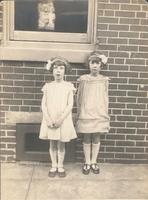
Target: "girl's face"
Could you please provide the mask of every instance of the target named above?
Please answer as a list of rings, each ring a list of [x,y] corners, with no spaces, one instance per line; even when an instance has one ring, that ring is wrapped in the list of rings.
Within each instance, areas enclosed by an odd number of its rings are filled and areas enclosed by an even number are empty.
[[[53,74],[55,81],[59,81],[58,82],[63,80],[64,78],[65,70],[65,66],[63,65],[54,65],[53,68]]]
[[[89,66],[90,70],[92,76],[96,76],[100,73],[101,67],[101,61],[99,60],[92,60],[89,62]]]

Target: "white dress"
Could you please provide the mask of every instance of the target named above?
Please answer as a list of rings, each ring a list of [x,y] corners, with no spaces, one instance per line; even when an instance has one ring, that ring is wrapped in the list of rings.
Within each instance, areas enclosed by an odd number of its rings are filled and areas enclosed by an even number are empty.
[[[43,91],[42,106],[43,117],[41,125],[39,137],[40,139],[59,140],[63,142],[67,142],[77,137],[75,129],[73,124],[72,117],[73,97],[75,89],[72,83],[67,82],[63,80],[60,84],[54,81],[53,82],[47,83],[43,86],[42,91]],[[53,120],[66,111],[70,106],[70,111],[67,116],[64,120],[62,124],[59,128],[52,128],[48,127],[49,122],[50,124],[51,119]]]
[[[109,131],[109,118],[110,120],[108,113],[108,79],[110,78],[100,75],[96,77],[94,77],[88,74],[89,75],[84,75],[79,78],[80,83],[79,85],[77,98],[78,110],[78,119],[76,127],[77,132],[82,133],[95,133],[99,132],[101,133],[105,133]]]

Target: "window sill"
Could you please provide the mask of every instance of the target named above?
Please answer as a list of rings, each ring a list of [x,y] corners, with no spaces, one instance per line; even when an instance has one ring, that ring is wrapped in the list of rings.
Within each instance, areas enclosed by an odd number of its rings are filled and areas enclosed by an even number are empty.
[[[29,42],[23,43],[15,41],[16,42],[10,41],[8,43],[1,47],[0,48],[0,60],[17,60],[22,61],[20,60],[27,61],[45,61],[54,56],[59,56],[64,57],[70,61],[68,62],[75,63],[83,63],[87,55],[94,49],[94,45],[92,44],[81,44],[63,43],[65,44],[59,43],[31,43]]]

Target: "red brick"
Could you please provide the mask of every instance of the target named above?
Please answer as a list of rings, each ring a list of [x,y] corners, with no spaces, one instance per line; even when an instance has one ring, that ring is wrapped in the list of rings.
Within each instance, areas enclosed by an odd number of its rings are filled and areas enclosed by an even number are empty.
[[[128,11],[115,11],[115,17],[126,17],[130,18],[131,16],[131,18],[135,17],[135,12],[133,11],[134,12]]]
[[[141,9],[140,5],[135,5],[131,4],[133,5],[128,4],[124,4],[122,5],[121,3],[121,8],[120,6],[121,10],[134,11],[140,11]]]
[[[22,93],[18,94],[14,94],[14,100],[15,98],[18,99],[34,99],[34,94],[29,94],[25,93],[21,94]]]
[[[24,80],[37,80],[44,81],[44,76],[42,75],[38,75],[34,74],[36,75],[24,75]]]
[[[124,152],[124,147],[106,147],[106,151],[109,152]]]
[[[117,100],[117,102],[126,102],[130,103],[131,102],[136,103],[136,98],[122,97],[118,97]]]
[[[112,108],[121,108],[119,109],[124,108],[125,108],[125,106],[122,102],[122,104],[120,103],[109,103],[109,107]]]
[[[145,123],[139,122],[127,122],[126,126],[129,127],[135,128],[133,127],[138,128],[144,128],[145,127]]]
[[[121,110],[117,109],[113,109],[112,112],[112,113],[116,115],[117,114],[121,114]]]
[[[115,146],[115,141],[107,140],[109,141],[103,140],[101,142],[102,145],[107,146]]]
[[[6,79],[14,79],[12,80],[17,79],[23,80],[23,75],[19,74],[10,74],[6,73],[8,74],[3,74],[3,78]]]
[[[148,20],[146,19],[141,19],[141,25],[146,25],[147,27],[148,23]]]
[[[117,134],[119,135],[113,134],[107,134],[106,137],[106,139],[113,140],[125,140],[125,135],[121,135]]]
[[[31,107],[31,112],[40,112],[40,107]]]
[[[146,103],[144,104],[148,103],[148,98],[138,98],[138,103]]]
[[[0,93],[0,98],[7,99],[12,99],[13,98],[13,94],[7,93]]]
[[[143,53],[145,52],[141,53],[131,53],[131,58],[147,58],[148,60],[148,53]]]
[[[119,72],[119,77],[138,77],[138,73],[136,72],[132,73],[134,72]]]
[[[118,32],[112,31],[105,31],[99,30],[98,34],[97,34],[99,38],[101,36],[110,38],[115,37],[119,36],[118,35]],[[112,41],[111,43],[113,43]],[[99,39],[99,41],[100,41],[100,40]],[[116,44],[116,43],[115,42],[115,44]]]
[[[114,16],[114,11],[112,10],[105,10],[105,16]]]
[[[107,30],[108,29],[108,25],[106,24],[98,24],[98,30]]]
[[[109,95],[112,96],[123,96],[121,97],[126,96],[126,91],[118,91],[120,90],[115,91],[111,90],[113,91],[109,91]]]
[[[9,107],[7,106],[0,106],[0,110],[3,111],[8,111],[9,109]]]
[[[132,18],[129,19],[125,18],[120,18],[120,23],[123,24],[139,24],[140,23],[140,19]]]
[[[22,105],[22,100],[3,100],[3,104],[6,105]]]
[[[41,101],[35,100],[24,100],[24,105],[41,105]]]
[[[13,68],[12,67],[8,67],[4,66],[6,67],[0,67],[0,72],[3,73],[12,73],[13,72]]]
[[[123,115],[131,115],[132,113],[132,111],[130,110],[123,110]]]
[[[130,134],[135,134],[136,133],[136,129],[134,128],[128,128],[122,129],[124,128],[118,128],[117,131],[117,133],[121,133]]]
[[[142,113],[142,111],[140,110],[133,110],[133,115],[141,115]]]
[[[105,23],[109,24],[113,23],[114,25],[114,23],[118,23],[118,19],[114,17],[99,17],[98,19],[98,23]]]
[[[127,44],[128,43],[128,39],[126,38],[109,38],[108,41],[109,44]],[[126,56],[124,57],[128,57],[126,52],[123,52],[123,54]],[[119,54],[117,53],[121,54],[121,53],[117,51],[118,52],[113,53],[116,54]],[[112,56],[111,57],[112,53],[113,52],[110,52],[111,55],[110,56],[111,58]],[[117,57],[121,57],[124,55],[120,56],[117,56]],[[114,57],[116,57],[114,54],[113,58]],[[110,32],[109,31],[109,33],[110,33]]]
[[[135,157],[137,159],[144,159],[148,160],[148,154],[136,154]]]
[[[126,138],[128,140],[144,140],[144,136],[142,135],[127,135]]]
[[[136,118],[134,116],[130,116],[126,115],[124,116],[117,116],[117,120],[120,121],[129,121],[127,122],[131,121],[135,121]]]
[[[2,150],[0,151],[1,155],[14,155],[16,153],[14,151],[10,150]]]
[[[136,18],[146,18],[146,12],[136,12]]]
[[[129,39],[129,44],[142,45],[148,45],[148,40],[140,39]]]
[[[109,70],[112,70],[121,71],[119,70],[124,71],[124,70],[127,71],[128,69],[128,65],[109,65]]]
[[[23,86],[21,87],[26,86],[32,86],[33,88],[34,84],[34,81],[14,81],[14,85],[17,86]]]
[[[145,109],[146,107],[146,105],[144,104],[127,104],[127,108],[130,109]]]
[[[12,81],[8,80],[0,80],[0,85],[8,85],[13,86],[13,81],[11,80]]]
[[[21,106],[20,109],[20,111],[29,112],[30,110],[30,108],[26,106]]]
[[[122,58],[119,58],[115,59],[115,64],[124,64],[124,59]]]
[[[133,154],[129,154],[127,153],[128,154],[124,153],[120,154],[122,153],[117,153],[116,155],[115,153],[115,158],[125,158],[132,159],[133,158]]]
[[[116,141],[116,145],[121,147],[124,146],[135,146],[135,142],[133,141]]]
[[[137,117],[137,121],[148,122],[148,117]]]
[[[17,140],[14,138],[1,138],[1,142],[12,143],[13,143]]]
[[[148,33],[140,33],[140,38],[144,38],[147,39],[148,37]]]
[[[111,3],[120,3],[121,4],[130,3],[130,0],[123,0],[125,1],[121,0],[110,0]]]
[[[133,90],[137,90],[138,88],[138,86],[136,85],[123,84],[121,85],[122,84],[118,85],[118,89],[123,90],[130,90],[128,91]]]
[[[148,147],[148,141],[144,142],[145,141],[136,141],[136,146],[144,147]]]
[[[99,45],[100,50],[117,50],[117,45],[107,45],[103,44],[105,45]]]
[[[139,51],[148,52],[148,47],[146,46],[140,46],[139,49]],[[148,38],[148,37],[147,36],[147,38]]]
[[[110,123],[112,127],[125,127],[125,122],[112,122]]]
[[[134,152],[132,153],[142,152],[140,153],[144,152],[144,148],[139,148],[131,147],[127,147],[126,150],[126,152],[132,152],[130,153]]]
[[[120,45],[118,48],[119,51],[138,51],[138,46],[132,46],[124,45]]]
[[[129,84],[147,84],[147,79],[129,79]]]
[[[19,67],[23,66],[23,62],[21,61],[15,61],[9,60],[11,61],[4,61],[3,64],[5,66],[9,66],[7,67],[12,66],[14,67],[19,66]]]
[[[20,111],[19,106],[10,106],[10,111],[19,111],[19,109]]]
[[[148,111],[143,111],[143,115],[148,116]]]
[[[98,6],[100,10],[101,9],[105,10],[103,9],[107,10],[105,9],[110,10],[119,10],[119,4],[115,4],[111,3],[113,4],[107,3],[108,4],[102,3],[99,2]]]
[[[10,92],[8,93],[12,92],[17,93],[23,92],[23,88],[21,87],[15,87],[17,86],[14,87],[10,86],[12,87],[8,86],[7,87],[3,87],[3,91],[6,92]]]
[[[99,156],[101,158],[114,158],[114,153],[100,153]]]
[[[109,30],[113,30],[122,31],[129,31],[129,26],[127,25],[122,25],[118,24],[116,25],[109,25]]]
[[[138,72],[143,71],[141,72],[145,71],[143,72],[148,72],[148,68],[145,66],[140,66],[140,67],[136,65],[134,66],[130,66],[130,70],[133,71],[140,71]]]

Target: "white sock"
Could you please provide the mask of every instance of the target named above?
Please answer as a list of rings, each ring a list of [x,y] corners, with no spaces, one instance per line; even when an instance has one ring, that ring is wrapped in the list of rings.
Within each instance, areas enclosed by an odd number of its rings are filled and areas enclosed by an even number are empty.
[[[92,163],[97,163],[97,159],[100,147],[100,142],[97,144],[92,143],[92,158],[91,163],[94,164]]]
[[[57,168],[57,149],[55,148],[55,144],[51,142],[50,141],[50,146],[49,151],[52,164],[52,168]]]
[[[63,168],[63,164],[65,156],[65,143],[63,143],[59,142],[58,145],[58,168]]]
[[[91,148],[91,144],[89,144],[83,143],[83,148],[85,159],[85,163],[90,165],[91,161],[90,163],[90,156]]]

